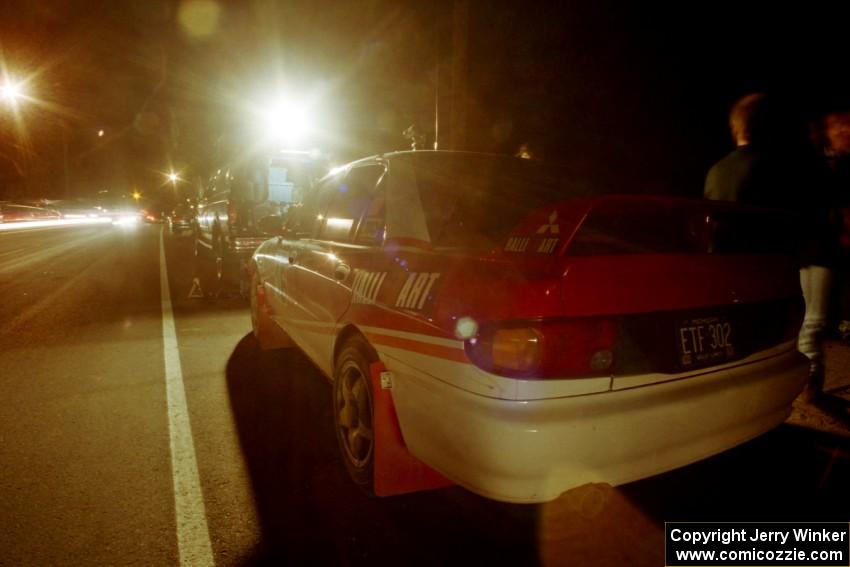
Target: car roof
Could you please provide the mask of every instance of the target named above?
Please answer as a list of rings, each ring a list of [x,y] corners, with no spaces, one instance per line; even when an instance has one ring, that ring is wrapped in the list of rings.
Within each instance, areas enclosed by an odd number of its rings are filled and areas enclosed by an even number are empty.
[[[400,158],[409,159],[413,159],[437,156],[444,156],[448,157],[453,156],[489,157],[506,160],[507,161],[521,159],[516,157],[504,154],[488,153],[482,152],[447,150],[402,150],[377,154],[357,159],[334,168],[317,181],[320,183],[326,179],[357,166],[383,160],[392,160]]]

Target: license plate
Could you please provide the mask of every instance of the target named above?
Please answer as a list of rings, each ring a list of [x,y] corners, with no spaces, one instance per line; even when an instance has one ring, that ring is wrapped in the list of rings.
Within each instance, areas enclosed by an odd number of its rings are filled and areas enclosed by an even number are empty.
[[[718,315],[688,319],[680,322],[676,330],[676,339],[679,355],[679,363],[685,368],[706,366],[724,362],[734,358],[736,352],[734,344],[735,333],[732,324],[724,317]]]

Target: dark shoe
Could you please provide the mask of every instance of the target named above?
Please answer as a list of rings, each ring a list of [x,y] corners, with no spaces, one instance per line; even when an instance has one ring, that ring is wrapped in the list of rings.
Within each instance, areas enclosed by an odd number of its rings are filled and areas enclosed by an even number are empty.
[[[850,320],[842,320],[838,326],[838,334],[841,341],[845,343],[850,343]]]
[[[799,395],[798,398],[801,402],[811,404],[816,404],[820,400],[823,395],[823,392],[814,387],[810,384],[807,384]]]
[[[810,367],[809,380],[799,397],[801,401],[808,403],[815,403],[823,397],[823,393],[825,373],[822,363],[818,361],[812,361]]]

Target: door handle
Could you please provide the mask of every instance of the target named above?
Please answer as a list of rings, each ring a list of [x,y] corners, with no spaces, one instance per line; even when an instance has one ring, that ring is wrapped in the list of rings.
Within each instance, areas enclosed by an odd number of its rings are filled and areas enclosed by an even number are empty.
[[[335,280],[340,281],[340,282],[346,280],[349,275],[351,271],[350,266],[342,262],[338,262],[334,268],[333,275]]]

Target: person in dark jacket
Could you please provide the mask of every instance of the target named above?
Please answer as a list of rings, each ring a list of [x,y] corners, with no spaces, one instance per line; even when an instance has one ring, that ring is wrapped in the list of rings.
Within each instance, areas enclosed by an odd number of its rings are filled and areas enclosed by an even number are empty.
[[[824,151],[831,169],[835,194],[838,241],[838,260],[835,271],[836,281],[836,293],[832,296],[837,299],[838,330],[843,340],[850,341],[850,111],[845,110],[838,112],[830,112],[823,119]]]
[[[828,324],[828,302],[835,254],[833,229],[830,219],[831,200],[828,169],[825,162],[806,139],[803,128],[792,119],[792,114],[774,99],[763,93],[752,93],[738,100],[730,112],[730,127],[736,148],[711,168],[705,181],[704,196],[709,199],[735,201],[766,208],[779,209],[793,213],[798,220],[798,236],[801,286],[806,305],[804,321],[798,340],[798,349],[811,360],[810,382],[804,395],[810,400],[819,397],[823,390],[824,368],[823,336]]]

